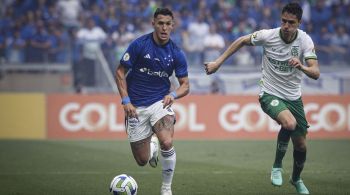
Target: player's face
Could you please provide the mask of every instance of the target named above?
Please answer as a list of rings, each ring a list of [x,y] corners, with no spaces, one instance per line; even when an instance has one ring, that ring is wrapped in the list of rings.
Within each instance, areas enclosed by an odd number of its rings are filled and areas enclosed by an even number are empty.
[[[172,17],[168,15],[158,15],[152,22],[152,24],[154,28],[154,34],[153,36],[155,40],[158,44],[163,44],[167,43],[170,38],[170,35],[174,25]]]
[[[293,14],[286,12],[284,12],[281,17],[281,31],[283,34],[283,36],[288,38],[292,37],[299,27],[300,23],[300,21],[298,21],[297,16]]]

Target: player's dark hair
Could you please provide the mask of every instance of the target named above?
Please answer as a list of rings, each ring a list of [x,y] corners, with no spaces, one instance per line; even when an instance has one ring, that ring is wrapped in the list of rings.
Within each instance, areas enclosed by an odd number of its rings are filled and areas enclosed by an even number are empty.
[[[292,2],[287,4],[283,7],[282,12],[282,14],[286,12],[287,12],[296,16],[299,21],[300,21],[302,17],[303,11],[301,7],[298,3],[294,2]]]
[[[154,14],[154,18],[155,18],[159,15],[166,15],[164,16],[168,15],[172,17],[173,20],[174,18],[173,14],[171,10],[167,8],[157,8]]]

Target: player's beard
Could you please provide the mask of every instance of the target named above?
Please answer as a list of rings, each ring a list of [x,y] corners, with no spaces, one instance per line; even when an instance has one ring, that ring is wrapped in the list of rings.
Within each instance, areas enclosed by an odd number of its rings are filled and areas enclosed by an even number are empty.
[[[282,30],[282,35],[284,40],[285,39],[286,41],[290,41],[293,40],[296,34],[296,31],[293,32],[289,30]]]

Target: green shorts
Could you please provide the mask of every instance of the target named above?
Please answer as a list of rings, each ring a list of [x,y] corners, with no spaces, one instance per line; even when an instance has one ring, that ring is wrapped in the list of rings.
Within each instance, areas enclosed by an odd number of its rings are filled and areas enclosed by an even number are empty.
[[[292,113],[295,118],[297,122],[296,130],[292,131],[292,136],[301,136],[305,137],[307,133],[307,128],[309,127],[308,123],[306,119],[303,103],[301,98],[298,99],[293,101],[289,100],[285,100],[273,95],[266,93],[264,93],[259,99],[260,104],[263,111],[273,119],[276,120],[278,114],[284,110],[288,110]]]

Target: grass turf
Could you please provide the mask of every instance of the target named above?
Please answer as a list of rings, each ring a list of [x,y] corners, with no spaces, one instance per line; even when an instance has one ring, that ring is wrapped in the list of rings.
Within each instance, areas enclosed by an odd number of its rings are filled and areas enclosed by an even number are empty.
[[[158,195],[160,190],[161,176],[160,166],[154,169],[149,166],[138,167],[134,161],[127,141],[66,140],[62,141],[10,140],[0,140],[0,194],[4,195],[11,194],[15,195],[30,194],[92,194],[97,195],[109,194],[108,190],[110,182],[114,176],[123,173],[129,174],[137,181],[139,188],[139,195]],[[270,171],[274,157],[275,141],[239,141],[235,140],[219,141],[175,141],[175,147],[177,154],[177,165],[173,182],[173,194],[177,195],[256,194],[296,194],[295,189],[288,182],[292,169],[292,147],[290,142],[288,151],[284,160],[284,183],[282,187],[273,187],[270,183]],[[302,176],[305,183],[312,194],[350,194],[350,140],[309,140],[307,162]]]

